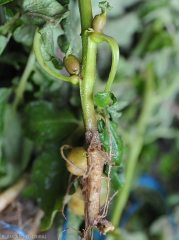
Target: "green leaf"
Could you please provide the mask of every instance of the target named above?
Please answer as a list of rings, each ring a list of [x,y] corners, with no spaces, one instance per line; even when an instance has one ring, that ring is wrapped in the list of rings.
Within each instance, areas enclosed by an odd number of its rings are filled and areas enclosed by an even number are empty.
[[[9,40],[8,37],[7,37],[0,35],[0,53],[1,55],[4,50]]]
[[[118,111],[120,110],[128,103],[124,102],[119,103],[117,99],[113,93],[109,92],[98,92],[94,97],[94,103],[99,107],[104,108],[104,111],[108,114],[109,114],[111,118],[115,123],[119,117],[120,117],[122,113]],[[113,102],[111,103],[110,104],[110,99]]]
[[[0,91],[0,113],[3,114],[4,109],[6,102],[7,99],[10,92],[10,89],[6,88],[1,88]],[[0,132],[2,128],[1,129],[3,122],[2,124],[3,119],[1,116],[0,121]]]
[[[77,122],[74,116],[69,110],[65,109],[64,110],[60,109],[56,109],[51,103],[43,101],[35,101],[37,102],[32,102],[26,107],[25,111],[24,128],[24,132],[27,137],[33,141],[37,142],[38,143],[42,143],[46,140],[60,140],[68,136],[75,127]]]
[[[61,26],[64,32],[63,34],[58,37],[57,42],[61,50],[65,53],[66,53],[69,48],[71,48],[74,55],[80,57],[79,53],[81,48],[81,39],[77,31],[76,24],[73,20],[71,16],[67,16],[61,23]],[[73,12],[72,15],[73,17]]]
[[[4,112],[4,110],[7,98],[10,92],[10,90],[5,88],[1,88],[0,91],[0,112],[2,116],[3,116]],[[3,139],[3,117],[1,117],[0,118],[0,161],[1,161],[3,156],[2,155]],[[0,173],[1,171],[4,172],[6,171],[3,169],[6,169],[2,167],[2,164],[0,164],[1,168],[0,166]]]
[[[94,98],[94,102],[97,106],[102,107],[104,107],[109,103],[110,99],[111,99],[110,94],[109,92],[97,92],[99,93],[95,94]]]
[[[23,9],[27,16],[29,16],[34,24],[40,27],[44,26],[44,25],[49,23],[53,25],[54,28],[58,25],[63,18],[66,18],[69,13],[70,12],[55,0],[39,0],[38,2],[35,0],[24,0],[22,6]]]
[[[46,61],[51,61],[55,68],[59,70],[62,69],[63,65],[61,60],[57,58],[55,54],[54,53],[54,47],[53,30],[53,26],[51,24],[47,24],[49,25],[45,25],[41,30],[40,28],[39,32],[41,35],[42,40],[41,45],[41,50],[43,58]]]
[[[16,29],[13,34],[13,36],[16,42],[22,43],[27,46],[31,46],[32,44],[35,30],[35,26],[31,25],[26,25],[24,24],[22,25],[17,28]]]
[[[52,57],[53,55],[54,57],[54,50],[53,33],[53,24],[50,24],[46,25],[42,28],[39,31],[39,32],[41,35],[42,40],[43,48],[46,52],[49,57],[50,58],[44,60],[50,61]]]
[[[54,217],[57,212],[61,209],[62,205],[63,197],[65,193],[67,185],[67,173],[66,168],[65,161],[61,158],[59,150],[59,145],[49,144],[48,144],[41,154],[34,162],[32,173],[32,183],[24,190],[23,195],[30,197],[36,200],[40,208],[42,208],[45,214],[41,221],[41,230],[45,230],[50,228]]]
[[[24,11],[27,16],[31,18],[32,22],[39,27],[39,32],[41,36],[42,41],[41,46],[42,55],[45,61],[52,61],[52,64],[53,62],[55,68],[60,69],[62,68],[62,63],[56,56],[54,52],[54,47],[53,30],[58,26],[62,19],[66,18],[67,17],[69,13],[68,9],[65,8],[55,0],[41,0],[37,2],[38,1],[32,0],[25,0],[22,5]],[[55,57],[56,61],[54,63],[54,59]],[[59,62],[59,64],[56,63]]]
[[[117,165],[120,165],[122,160],[123,150],[123,142],[120,136],[118,136],[117,131],[117,124],[109,120],[108,121],[108,130],[103,120],[99,120],[98,123],[98,128],[100,137],[100,141],[106,152],[110,153],[110,139],[111,137],[112,152],[112,156],[111,160]]]
[[[14,1],[12,0],[0,0],[0,5],[6,4],[6,3]]]
[[[28,163],[30,156],[32,148],[32,144],[29,140],[25,139],[24,138],[22,134],[21,123],[21,118],[22,116],[16,112],[14,110],[11,105],[6,104],[4,107],[3,116],[2,132],[1,147],[2,152],[0,160],[0,188],[2,188],[6,187],[11,184],[21,175]]]
[[[63,34],[59,36],[57,40],[58,45],[60,48],[62,52],[66,53],[69,48],[70,44],[68,41],[67,36],[64,34]]]
[[[70,0],[57,0],[60,4],[64,6],[69,4]]]
[[[63,67],[62,61],[60,59],[56,58],[53,57],[51,60],[51,62],[56,69],[61,70]]]
[[[116,191],[122,188],[124,184],[124,179],[123,172],[119,172],[121,171],[121,167],[117,166],[113,166],[111,170],[110,176],[111,178],[111,187]]]
[[[122,114],[123,113],[119,112],[123,107],[124,105],[125,107],[124,102],[120,103],[119,104],[118,100],[113,93],[110,93],[111,100],[114,102],[110,105],[106,107],[107,113],[110,114],[111,119],[115,122],[117,122],[117,120]]]
[[[5,7],[3,8],[4,12],[4,16],[7,21],[13,18],[14,16],[14,14],[10,8]]]

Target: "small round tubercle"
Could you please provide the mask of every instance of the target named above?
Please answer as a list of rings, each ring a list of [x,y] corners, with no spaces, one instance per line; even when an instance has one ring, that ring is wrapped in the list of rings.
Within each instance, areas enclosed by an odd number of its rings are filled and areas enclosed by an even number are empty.
[[[66,56],[65,56],[63,60],[63,64],[67,71],[70,75],[79,75],[80,73],[80,63],[77,57],[71,54],[70,54]]]
[[[92,24],[92,28],[95,30],[93,31],[102,32],[104,27],[106,23],[106,15],[103,13],[96,15],[93,20]]]

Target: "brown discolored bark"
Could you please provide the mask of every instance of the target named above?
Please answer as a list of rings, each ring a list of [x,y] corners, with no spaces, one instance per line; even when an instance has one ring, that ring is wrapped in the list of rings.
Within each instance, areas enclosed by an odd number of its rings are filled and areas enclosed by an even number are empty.
[[[86,240],[90,240],[92,239],[92,235],[90,231],[93,227],[97,227],[100,232],[104,234],[108,231],[114,229],[113,225],[105,219],[105,213],[101,214],[100,209],[100,196],[101,182],[101,178],[103,171],[104,164],[106,160],[104,156],[105,156],[104,152],[101,149],[101,143],[100,143],[98,131],[90,132],[92,131],[87,131],[86,134],[86,141],[88,145],[87,150],[87,162],[88,166],[86,174],[82,176],[81,183],[82,181],[82,191],[85,203],[85,229],[84,236]]]

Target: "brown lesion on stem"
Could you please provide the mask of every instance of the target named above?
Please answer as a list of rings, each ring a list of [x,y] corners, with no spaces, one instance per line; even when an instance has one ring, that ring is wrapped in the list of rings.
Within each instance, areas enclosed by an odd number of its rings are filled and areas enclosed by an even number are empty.
[[[103,168],[106,161],[106,154],[102,151],[98,131],[86,131],[87,155],[87,162],[88,166],[86,175],[82,175],[82,186],[84,190],[82,191],[84,199],[85,205],[85,226],[84,237],[88,240],[92,239],[91,236],[90,229],[96,226],[102,234],[106,234],[109,230],[114,230],[114,226],[109,222],[105,218],[107,214],[108,206],[111,199],[107,199],[103,212],[101,214],[100,203],[101,176],[103,172]],[[110,181],[110,178],[107,180]],[[109,188],[108,191],[109,193]]]
[[[60,150],[61,150],[61,154],[65,161],[74,167],[81,171],[81,176],[79,176],[79,182],[81,187],[81,191],[83,196],[84,203],[85,209],[84,207],[85,228],[83,232],[81,232],[81,236],[87,240],[92,240],[93,238],[92,233],[95,226],[101,233],[105,235],[109,231],[113,231],[114,227],[111,223],[106,220],[109,205],[114,196],[118,193],[116,192],[109,198],[110,188],[110,179],[111,181],[110,175],[111,169],[113,164],[111,160],[112,154],[112,142],[110,132],[108,131],[109,137],[110,147],[110,152],[108,153],[103,150],[100,140],[98,131],[97,126],[93,129],[87,130],[85,135],[86,147],[87,169],[83,170],[79,168],[72,163],[70,161],[64,154],[63,151],[66,148],[73,148],[68,145],[63,145]],[[103,208],[100,208],[100,200],[101,180],[103,172],[104,164],[108,164],[108,172],[106,177],[107,183],[107,187],[106,200]],[[71,186],[71,178],[69,179],[68,187],[67,192],[64,199],[64,205],[65,203],[65,197],[69,194],[69,190]],[[108,130],[109,128],[107,120],[105,116],[105,123]],[[63,215],[63,208],[62,213]]]
[[[81,187],[81,190],[83,197],[85,209],[84,208],[85,226],[84,232],[81,233],[81,236],[87,240],[91,240],[93,239],[92,235],[93,227],[97,227],[100,232],[105,235],[109,231],[113,231],[114,227],[111,223],[106,220],[106,217],[108,212],[108,208],[111,201],[117,193],[116,191],[111,197],[109,197],[110,189],[110,174],[111,168],[113,164],[111,161],[112,151],[112,145],[111,138],[109,132],[110,145],[110,149],[111,149],[109,153],[103,151],[99,137],[98,130],[87,130],[85,135],[86,141],[86,146],[87,168],[85,171],[81,169],[82,174],[79,178],[78,176]],[[107,189],[106,200],[103,208],[100,208],[100,200],[101,180],[103,172],[103,167],[107,162],[109,166],[107,176],[105,177],[107,181]],[[61,150],[61,154],[65,161],[69,163],[70,162],[65,156],[63,152],[64,148],[73,148],[68,145],[63,145],[60,150]],[[69,192],[72,182],[70,177],[68,185],[68,189],[64,199],[64,205],[65,203],[65,199]],[[106,121],[106,125],[108,129],[108,125]],[[73,163],[70,163],[75,167]],[[63,215],[63,208],[62,213]]]

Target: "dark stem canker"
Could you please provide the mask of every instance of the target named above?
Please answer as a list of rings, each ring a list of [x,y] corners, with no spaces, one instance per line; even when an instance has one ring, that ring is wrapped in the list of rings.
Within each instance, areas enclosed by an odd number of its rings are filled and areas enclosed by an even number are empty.
[[[84,185],[87,189],[84,193],[85,205],[86,215],[85,216],[88,227],[91,226],[91,227],[96,225],[95,222],[98,217],[100,214],[100,197],[101,181],[101,177],[103,170],[104,163],[102,154],[101,153],[101,144],[99,140],[99,136],[98,131],[90,132],[92,131],[88,131],[86,132],[87,152],[87,160],[88,166],[87,170],[86,177],[83,178],[84,184]]]

